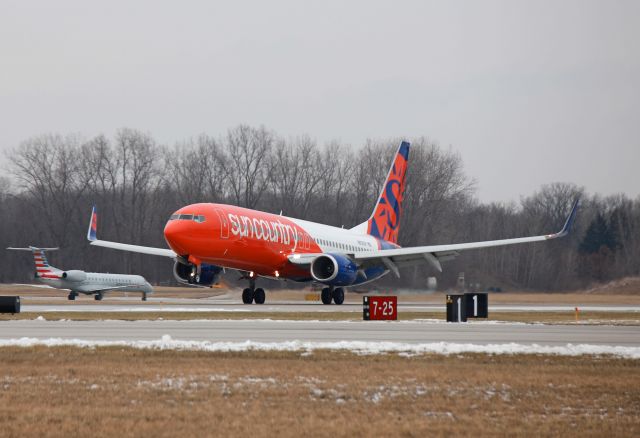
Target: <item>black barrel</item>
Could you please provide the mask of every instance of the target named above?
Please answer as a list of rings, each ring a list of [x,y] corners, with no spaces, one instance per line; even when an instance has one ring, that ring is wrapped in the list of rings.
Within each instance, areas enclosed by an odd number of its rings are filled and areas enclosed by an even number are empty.
[[[0,296],[0,313],[20,313],[20,296]]]

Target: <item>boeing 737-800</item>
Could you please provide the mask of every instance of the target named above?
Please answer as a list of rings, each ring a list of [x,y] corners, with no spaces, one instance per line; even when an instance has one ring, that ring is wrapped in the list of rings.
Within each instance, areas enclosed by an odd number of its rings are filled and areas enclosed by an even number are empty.
[[[242,302],[262,304],[265,300],[265,290],[254,287],[258,277],[306,282],[314,281],[323,284],[321,299],[324,304],[342,304],[344,300],[344,288],[373,281],[391,272],[400,277],[399,268],[423,264],[429,265],[437,271],[442,271],[441,263],[456,257],[460,251],[555,239],[567,235],[575,217],[578,201],[576,200],[562,229],[554,234],[480,242],[410,247],[400,247],[397,243],[409,154],[409,142],[402,142],[398,149],[372,214],[367,221],[350,229],[345,229],[225,204],[199,203],[185,206],[171,215],[164,229],[164,237],[170,249],[149,247],[99,240],[96,235],[97,215],[94,206],[87,237],[92,245],[167,257],[174,259],[174,276],[182,283],[204,286],[212,284],[225,268],[242,271],[250,286],[243,291]]]
[[[64,271],[49,265],[44,251],[56,250],[59,248],[39,248],[31,246],[27,248],[17,248],[9,247],[8,250],[15,250],[32,251],[36,269],[35,276],[36,280],[48,286],[59,289],[69,290],[68,300],[75,300],[79,293],[89,295],[93,294],[96,300],[102,300],[104,293],[109,291],[142,292],[142,300],[146,302],[147,296],[153,292],[152,286],[140,275],[131,275],[87,272],[80,270],[72,270]]]

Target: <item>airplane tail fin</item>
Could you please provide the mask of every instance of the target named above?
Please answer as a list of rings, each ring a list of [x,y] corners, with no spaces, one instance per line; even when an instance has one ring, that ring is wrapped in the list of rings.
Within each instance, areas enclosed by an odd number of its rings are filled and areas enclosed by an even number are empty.
[[[90,222],[87,234],[87,238],[89,241],[93,241],[97,240],[97,210],[95,204],[92,208],[92,210]]]
[[[33,255],[36,269],[36,277],[51,278],[59,278],[59,275],[57,274],[60,270],[50,265],[49,264],[46,256],[44,251],[51,251],[60,249],[58,248],[40,248],[32,246],[27,247],[29,248],[18,248],[10,247],[6,249],[12,250],[16,250],[31,251]]]
[[[371,235],[380,239],[394,243],[397,243],[398,239],[399,225],[403,201],[408,163],[410,145],[407,141],[402,141],[398,149],[375,207],[369,219],[365,222],[351,229],[353,231]]]

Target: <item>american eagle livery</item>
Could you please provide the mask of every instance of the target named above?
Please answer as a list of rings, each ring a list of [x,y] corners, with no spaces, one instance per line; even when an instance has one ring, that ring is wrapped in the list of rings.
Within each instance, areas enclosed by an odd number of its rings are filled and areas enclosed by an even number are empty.
[[[37,281],[44,284],[45,286],[69,291],[68,300],[75,300],[78,294],[94,295],[95,300],[100,301],[106,292],[114,291],[129,292],[141,292],[143,301],[147,301],[147,295],[153,293],[153,288],[142,276],[136,275],[86,272],[81,270],[62,270],[49,265],[45,252],[57,250],[59,248],[41,248],[31,246],[24,248],[9,247],[8,250],[30,251],[33,255],[36,270],[34,276]]]
[[[208,286],[216,282],[224,269],[240,270],[250,286],[242,291],[244,304],[265,303],[265,290],[255,287],[257,277],[305,282],[314,281],[323,284],[321,299],[324,304],[342,304],[344,300],[344,288],[373,281],[391,272],[398,277],[400,267],[426,264],[442,272],[441,262],[455,258],[460,251],[555,239],[567,235],[574,220],[578,203],[577,199],[563,227],[558,233],[537,236],[489,241],[429,246],[401,247],[397,244],[408,164],[410,144],[402,141],[398,149],[372,214],[367,221],[350,230],[226,204],[200,203],[185,206],[171,215],[164,229],[164,237],[170,249],[149,247],[99,240],[96,235],[97,214],[94,206],[87,238],[92,245],[171,258],[175,260],[174,275],[179,282],[199,286]]]

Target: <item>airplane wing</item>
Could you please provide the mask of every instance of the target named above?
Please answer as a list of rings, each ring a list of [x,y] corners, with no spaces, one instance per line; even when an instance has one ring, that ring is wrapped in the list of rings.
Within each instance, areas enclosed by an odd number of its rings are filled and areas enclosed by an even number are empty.
[[[177,254],[172,249],[159,248],[127,244],[102,240],[97,239],[97,214],[96,207],[93,206],[87,237],[91,245],[138,253],[161,256],[173,258],[177,258]]]
[[[561,231],[553,234],[518,238],[455,244],[423,246],[380,250],[352,253],[351,258],[363,267],[382,264],[399,277],[398,268],[417,265],[426,262],[440,272],[442,271],[441,262],[451,260],[458,256],[460,251],[483,248],[496,247],[523,243],[552,240],[566,236],[570,231],[575,218],[579,200],[576,200],[568,217]],[[289,256],[290,262],[300,265],[309,265],[319,254],[296,254]]]
[[[113,287],[109,286],[110,287],[97,287],[93,288],[89,287],[82,287],[78,289],[78,292],[85,293],[96,293],[112,291],[125,288],[132,287],[141,287],[146,285],[144,284],[129,284],[127,285],[117,286]]]
[[[29,284],[21,284],[13,283],[12,286],[25,286],[37,288],[45,288],[59,290],[58,288],[55,288],[51,286],[42,284],[43,285]]]

